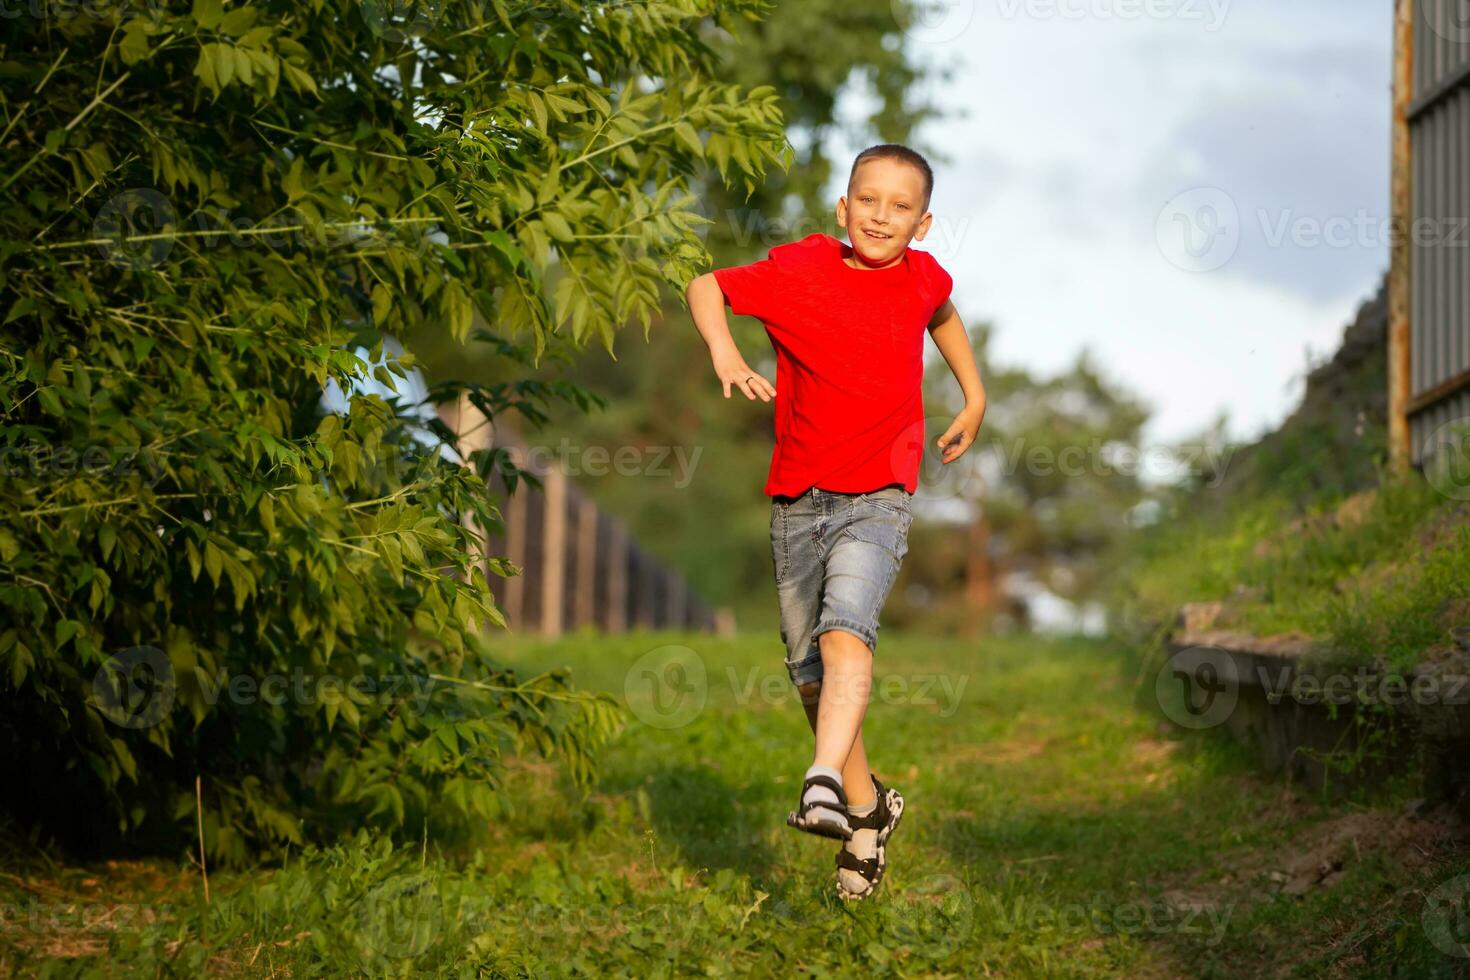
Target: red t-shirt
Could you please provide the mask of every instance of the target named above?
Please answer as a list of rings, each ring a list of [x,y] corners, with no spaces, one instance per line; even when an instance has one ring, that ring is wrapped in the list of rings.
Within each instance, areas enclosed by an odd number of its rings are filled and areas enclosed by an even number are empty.
[[[930,254],[908,248],[902,261],[882,270],[858,269],[845,264],[852,247],[826,234],[814,233],[799,241],[772,247],[765,259],[747,265],[713,270],[732,312],[761,319],[776,351],[775,445],[765,495],[800,495],[813,486],[837,492],[866,492],[899,482],[911,493],[916,491],[924,441],[922,395],[923,341],[934,312],[948,300],[953,279]]]

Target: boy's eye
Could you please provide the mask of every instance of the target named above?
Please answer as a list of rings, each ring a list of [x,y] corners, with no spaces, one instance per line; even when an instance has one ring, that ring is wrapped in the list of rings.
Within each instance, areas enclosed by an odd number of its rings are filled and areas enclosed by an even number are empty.
[[[907,209],[908,205],[903,203],[899,203],[896,207],[903,209]]]

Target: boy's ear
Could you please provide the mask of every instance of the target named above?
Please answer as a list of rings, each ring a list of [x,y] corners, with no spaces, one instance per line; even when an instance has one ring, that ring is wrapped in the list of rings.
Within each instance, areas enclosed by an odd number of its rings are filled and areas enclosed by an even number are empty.
[[[836,220],[838,224],[845,227],[847,219],[847,206],[846,195],[840,196],[836,206]]]
[[[914,240],[923,240],[931,226],[933,218],[932,212],[926,212],[920,222],[914,236]]]

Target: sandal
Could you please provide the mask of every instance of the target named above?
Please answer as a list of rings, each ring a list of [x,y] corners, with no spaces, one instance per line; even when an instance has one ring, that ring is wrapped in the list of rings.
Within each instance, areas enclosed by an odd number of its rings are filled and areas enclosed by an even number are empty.
[[[841,783],[824,774],[817,774],[805,780],[801,789],[799,809],[788,814],[787,824],[796,829],[821,836],[843,840],[851,840],[852,832],[851,819],[847,817],[847,802]],[[822,800],[807,800],[808,791],[815,786],[820,786],[831,790],[837,797],[837,803]],[[841,822],[820,817],[812,818],[810,813],[818,809],[841,814],[845,819]]]
[[[882,881],[886,867],[886,843],[900,822],[905,806],[903,798],[896,790],[886,788],[873,776],[878,805],[872,813],[864,817],[850,817],[852,829],[872,829],[877,831],[876,855],[868,860],[859,858],[844,847],[836,855],[838,895],[845,900],[859,900],[869,897]],[[865,886],[859,891],[849,890],[841,874],[841,870],[853,871],[863,879]]]

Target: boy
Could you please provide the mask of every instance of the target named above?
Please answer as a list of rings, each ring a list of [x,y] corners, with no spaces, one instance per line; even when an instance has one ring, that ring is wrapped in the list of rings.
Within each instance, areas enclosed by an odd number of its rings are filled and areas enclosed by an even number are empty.
[[[972,446],[984,415],[985,395],[964,326],[949,299],[951,278],[929,254],[908,249],[910,241],[924,238],[931,225],[932,170],[924,157],[904,146],[882,143],[857,155],[835,214],[851,245],[821,233],[769,249],[768,258],[743,266],[718,269],[693,279],[686,292],[692,317],[707,344],[726,399],[735,385],[750,399],[774,400],[775,449],[764,493],[772,497],[771,543],[787,668],[803,699],[816,747],[790,826],[844,842],[837,858],[839,895],[865,899],[881,881],[886,863],[885,845],[903,812],[903,796],[878,782],[869,769],[861,728],[870,690],[880,611],[905,556],[923,443],[923,335],[926,328],[963,389],[965,408],[937,441],[946,465]],[[749,368],[733,342],[723,309],[727,302],[734,313],[760,318],[776,350],[779,389]]]

